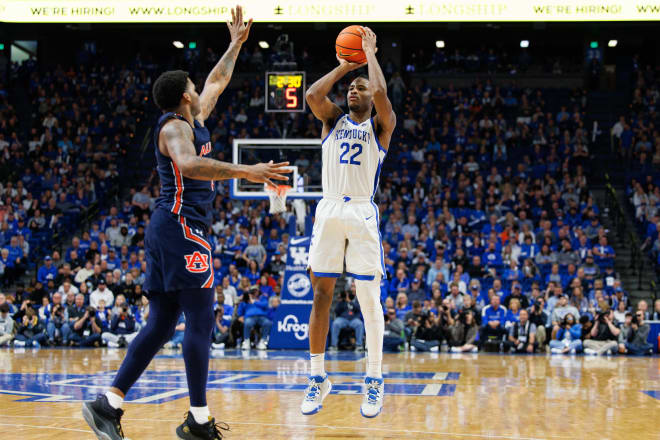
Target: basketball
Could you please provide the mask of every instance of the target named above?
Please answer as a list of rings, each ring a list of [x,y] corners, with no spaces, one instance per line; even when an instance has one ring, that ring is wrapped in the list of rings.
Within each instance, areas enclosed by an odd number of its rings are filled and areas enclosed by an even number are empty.
[[[335,46],[337,55],[342,58],[352,63],[363,63],[366,61],[366,57],[362,49],[362,38],[360,32],[362,27],[358,25],[351,25],[342,30],[337,37]]]

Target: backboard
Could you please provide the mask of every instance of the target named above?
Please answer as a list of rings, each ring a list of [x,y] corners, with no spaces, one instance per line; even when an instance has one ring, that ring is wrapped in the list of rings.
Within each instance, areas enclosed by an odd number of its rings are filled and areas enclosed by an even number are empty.
[[[253,164],[272,160],[276,162],[289,161],[294,170],[288,182],[279,182],[292,186],[292,190],[288,193],[287,199],[322,199],[322,183],[321,179],[322,161],[321,139],[233,139],[232,162],[236,164]],[[232,179],[230,187],[230,195],[231,199],[248,200],[268,199],[268,195],[264,190],[264,185],[250,182],[244,179]]]

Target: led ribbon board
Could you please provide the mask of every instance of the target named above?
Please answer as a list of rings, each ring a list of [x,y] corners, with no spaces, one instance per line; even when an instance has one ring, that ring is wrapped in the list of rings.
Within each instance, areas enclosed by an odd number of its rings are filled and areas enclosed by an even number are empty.
[[[243,2],[246,17],[252,17],[258,22],[480,22],[570,22],[593,21],[660,21],[660,5],[657,1],[629,0],[602,1],[584,0],[557,1],[529,0],[457,0],[437,1],[383,0],[361,1],[257,0],[247,0]],[[69,23],[74,22],[101,23],[223,22],[229,18],[231,8],[235,6],[235,1],[196,0],[1,0],[0,5],[0,21],[31,23]]]

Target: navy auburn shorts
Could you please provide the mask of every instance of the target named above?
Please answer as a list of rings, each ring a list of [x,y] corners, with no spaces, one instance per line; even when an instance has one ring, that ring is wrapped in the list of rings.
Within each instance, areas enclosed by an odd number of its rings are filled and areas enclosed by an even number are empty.
[[[147,267],[144,289],[148,294],[159,292],[169,292],[183,289],[212,288],[214,283],[211,248],[206,236],[207,229],[205,225],[189,223],[185,218],[158,208],[153,213],[145,235],[145,248]]]

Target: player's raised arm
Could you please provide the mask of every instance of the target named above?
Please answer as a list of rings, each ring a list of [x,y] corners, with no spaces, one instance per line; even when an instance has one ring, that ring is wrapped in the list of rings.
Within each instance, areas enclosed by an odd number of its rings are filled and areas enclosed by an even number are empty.
[[[246,25],[243,20],[243,12],[241,6],[236,6],[236,10],[232,9],[232,21],[227,23],[231,37],[231,41],[228,48],[221,58],[209,74],[207,78],[202,92],[200,96],[200,112],[196,118],[202,123],[207,119],[215,106],[220,95],[225,89],[231,78],[238,54],[243,43],[247,40],[253,20],[250,18]]]
[[[376,35],[369,27],[363,27],[361,31],[363,50],[367,59],[368,67],[369,84],[377,114],[375,120],[381,131],[381,135],[391,136],[396,124],[396,117],[393,111],[391,103],[387,95],[387,83],[376,57]]]
[[[306,92],[306,100],[315,117],[324,123],[323,134],[325,136],[336,119],[343,111],[327,97],[335,83],[349,72],[365,65],[361,64],[350,63],[338,57],[337,58],[340,64],[330,72],[315,82]]]
[[[267,183],[272,186],[276,186],[272,180],[288,180],[286,173],[291,173],[291,169],[285,168],[290,162],[275,163],[271,162],[251,165],[234,164],[197,156],[193,141],[193,131],[187,122],[180,120],[172,120],[161,129],[159,140],[159,147],[163,153],[170,157],[182,173],[184,177],[201,180],[225,180],[233,178],[244,178],[255,183]]]

